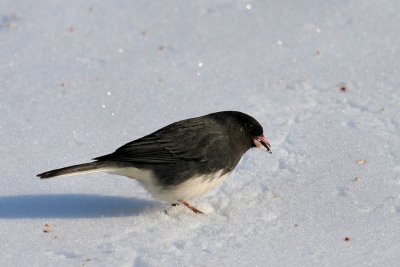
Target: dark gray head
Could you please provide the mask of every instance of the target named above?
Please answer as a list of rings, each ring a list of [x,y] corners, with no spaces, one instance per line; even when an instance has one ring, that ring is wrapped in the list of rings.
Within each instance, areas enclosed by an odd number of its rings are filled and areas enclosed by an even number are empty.
[[[235,111],[224,111],[210,114],[215,118],[223,123],[227,124],[233,131],[231,132],[236,132],[237,136],[244,137],[246,144],[247,148],[256,147],[271,153],[270,145],[268,139],[264,136],[262,127],[258,121],[249,115],[241,112]]]

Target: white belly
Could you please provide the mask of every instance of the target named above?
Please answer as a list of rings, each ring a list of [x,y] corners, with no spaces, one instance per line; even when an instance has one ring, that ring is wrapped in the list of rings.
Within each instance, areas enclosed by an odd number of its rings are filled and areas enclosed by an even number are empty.
[[[219,171],[214,174],[197,176],[190,179],[176,186],[172,186],[167,189],[159,185],[157,181],[154,177],[153,172],[148,170],[142,170],[132,167],[125,168],[117,169],[107,172],[110,173],[120,175],[135,179],[140,182],[153,197],[162,201],[175,202],[179,200],[188,200],[197,197],[221,184],[230,173],[227,173],[221,176],[222,170]]]
[[[197,197],[206,192],[213,189],[222,183],[229,174],[229,172],[221,176],[222,170],[214,174],[197,176],[190,179],[174,187],[169,190],[165,190],[157,197],[161,199],[167,201],[188,200]]]

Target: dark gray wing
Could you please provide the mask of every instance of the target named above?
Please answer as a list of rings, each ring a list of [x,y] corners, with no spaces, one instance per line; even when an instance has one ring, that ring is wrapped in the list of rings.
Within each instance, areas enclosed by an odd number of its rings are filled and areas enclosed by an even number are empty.
[[[117,149],[114,153],[96,158],[94,159],[101,161],[105,160],[129,162],[129,163],[142,165],[163,164],[176,163],[182,161],[186,161],[207,162],[210,148],[216,141],[220,141],[224,136],[220,129],[219,125],[213,120],[200,117],[181,121],[171,124],[153,133],[128,143]]]

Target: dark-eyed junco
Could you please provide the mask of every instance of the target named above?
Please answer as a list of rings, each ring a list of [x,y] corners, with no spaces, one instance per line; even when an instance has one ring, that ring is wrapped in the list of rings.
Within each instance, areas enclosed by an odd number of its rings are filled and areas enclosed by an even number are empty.
[[[243,154],[252,147],[260,148],[271,153],[269,142],[263,134],[263,128],[254,118],[244,113],[236,111],[223,111],[176,122],[162,128],[155,132],[126,144],[119,148],[113,153],[95,158],[93,162],[76,165],[49,171],[36,175],[42,178],[49,178],[57,176],[71,176],[96,172],[103,172],[121,175],[138,180],[156,199],[174,204],[181,203],[196,213],[203,213],[186,201],[196,197],[220,184],[233,170],[239,162]]]

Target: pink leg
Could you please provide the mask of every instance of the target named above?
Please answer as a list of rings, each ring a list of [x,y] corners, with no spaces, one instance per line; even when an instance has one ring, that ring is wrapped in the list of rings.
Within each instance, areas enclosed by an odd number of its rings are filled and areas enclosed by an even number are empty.
[[[194,213],[198,214],[202,214],[204,213],[195,207],[190,205],[188,202],[183,200],[179,200],[179,202],[187,207],[193,211]]]

